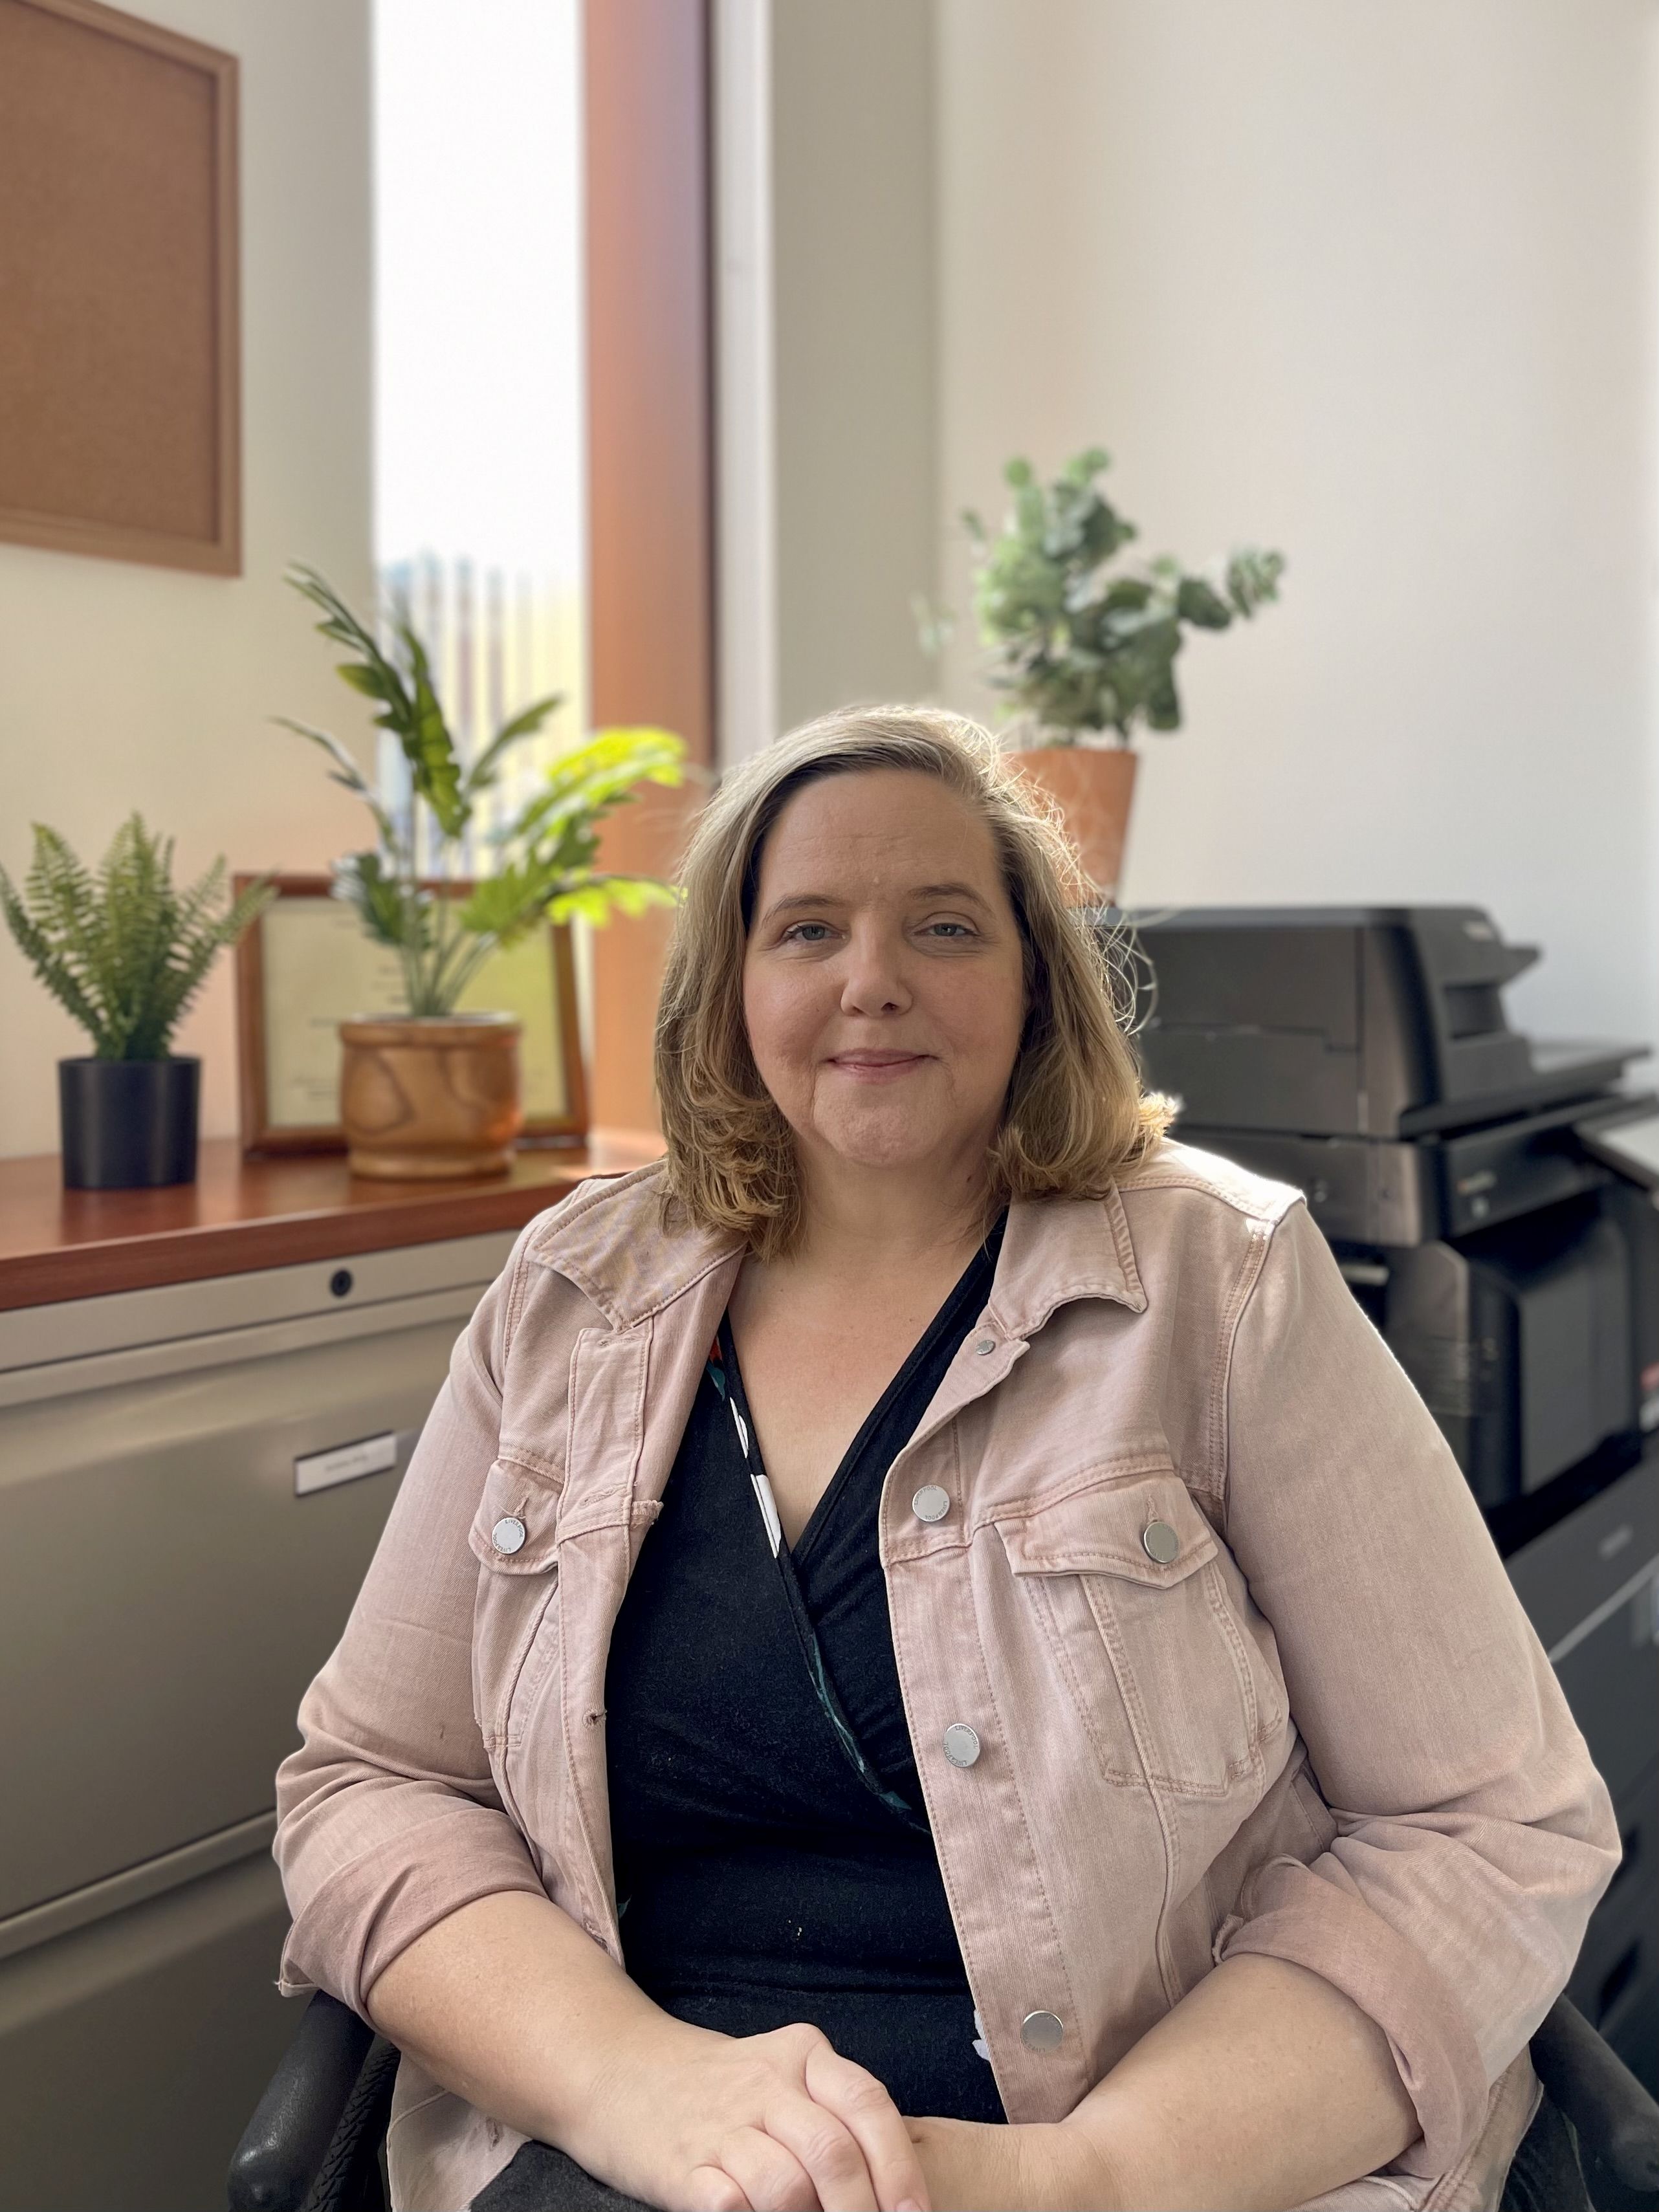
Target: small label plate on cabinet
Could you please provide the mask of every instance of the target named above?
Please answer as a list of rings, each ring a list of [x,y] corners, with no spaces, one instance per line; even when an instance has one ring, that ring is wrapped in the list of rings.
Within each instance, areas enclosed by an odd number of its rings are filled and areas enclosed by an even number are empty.
[[[395,1432],[386,1432],[294,1460],[295,1494],[302,1496],[392,1468],[398,1459],[398,1438]]]

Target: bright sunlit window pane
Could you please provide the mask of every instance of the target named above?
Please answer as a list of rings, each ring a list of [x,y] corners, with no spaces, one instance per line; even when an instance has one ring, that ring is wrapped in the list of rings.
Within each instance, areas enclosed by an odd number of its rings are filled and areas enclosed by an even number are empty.
[[[444,701],[468,746],[530,698],[557,689],[572,702],[550,725],[545,746],[564,744],[583,726],[581,587],[585,536],[581,381],[580,57],[577,0],[375,0],[376,322],[375,551],[383,586],[404,596],[433,652]],[[500,817],[532,763],[496,799]]]

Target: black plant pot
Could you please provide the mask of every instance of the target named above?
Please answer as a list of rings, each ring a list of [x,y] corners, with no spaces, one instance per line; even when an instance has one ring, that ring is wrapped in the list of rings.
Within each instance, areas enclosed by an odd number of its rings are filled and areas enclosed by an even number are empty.
[[[191,1182],[196,1176],[200,1062],[196,1057],[131,1062],[85,1057],[63,1060],[58,1064],[64,1183],[67,1188],[106,1189],[155,1187]]]

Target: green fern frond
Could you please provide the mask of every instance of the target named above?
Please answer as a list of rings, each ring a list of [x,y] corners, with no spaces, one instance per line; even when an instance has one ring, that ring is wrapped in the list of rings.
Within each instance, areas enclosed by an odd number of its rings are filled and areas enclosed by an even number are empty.
[[[235,940],[275,893],[262,881],[224,907],[225,863],[219,858],[194,884],[180,891],[173,884],[173,840],[154,837],[136,812],[119,828],[95,871],[88,870],[58,832],[35,823],[33,856],[21,892],[0,869],[0,906],[13,937],[44,984],[89,1036],[97,1058],[155,1060],[167,1056],[173,1031],[193,1000],[219,951]]]

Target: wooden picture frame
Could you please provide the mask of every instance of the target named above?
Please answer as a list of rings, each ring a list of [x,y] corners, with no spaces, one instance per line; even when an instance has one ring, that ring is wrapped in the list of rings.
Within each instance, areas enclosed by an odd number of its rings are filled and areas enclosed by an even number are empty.
[[[345,1151],[347,1143],[337,1119],[338,1042],[333,1025],[351,1015],[402,1012],[396,956],[369,938],[354,908],[334,896],[328,874],[293,873],[270,878],[278,896],[240,939],[235,951],[241,1139],[244,1158]],[[587,1134],[587,1108],[570,929],[550,924],[509,951],[492,956],[462,1000],[463,1006],[506,1006],[526,1022],[521,1048],[525,1114],[520,1145],[577,1144]],[[460,882],[432,888],[465,897],[472,885]],[[238,873],[233,885],[238,894],[260,878]]]
[[[46,549],[235,576],[241,569],[238,133],[237,58],[93,0],[0,0],[0,539]]]

